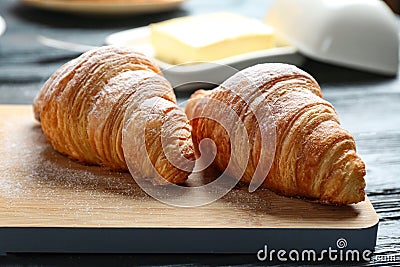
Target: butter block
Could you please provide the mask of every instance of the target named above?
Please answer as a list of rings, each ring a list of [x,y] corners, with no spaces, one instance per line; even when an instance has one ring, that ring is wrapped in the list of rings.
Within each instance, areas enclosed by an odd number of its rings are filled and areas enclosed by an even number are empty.
[[[170,64],[176,64],[198,62],[206,62],[213,61],[249,52],[271,48],[275,46],[275,36],[273,28],[256,19],[249,18],[231,13],[213,13],[211,14],[191,16],[173,19],[150,25],[151,33],[151,42],[155,51],[155,57]]]

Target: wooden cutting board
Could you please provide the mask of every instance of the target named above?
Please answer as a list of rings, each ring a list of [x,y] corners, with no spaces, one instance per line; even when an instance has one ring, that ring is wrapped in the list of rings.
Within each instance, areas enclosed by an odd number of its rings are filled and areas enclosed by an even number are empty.
[[[313,248],[317,250],[336,246],[336,241],[340,238],[346,239],[348,249],[371,249],[375,246],[378,223],[378,217],[368,199],[359,204],[344,206],[328,206],[297,199],[279,196],[265,189],[250,194],[243,188],[234,189],[223,198],[211,204],[197,208],[179,208],[163,204],[145,194],[135,183],[129,173],[116,173],[100,167],[82,165],[67,158],[54,151],[45,138],[38,123],[34,120],[31,106],[15,106],[8,105],[0,107],[0,253],[15,252],[84,252],[149,253],[205,253],[255,253],[266,245],[270,248]]]

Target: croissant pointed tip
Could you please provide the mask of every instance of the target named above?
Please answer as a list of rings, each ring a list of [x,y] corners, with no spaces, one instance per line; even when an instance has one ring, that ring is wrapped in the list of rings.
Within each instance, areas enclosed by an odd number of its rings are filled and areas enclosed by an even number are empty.
[[[239,129],[234,117],[230,117],[219,111],[220,106],[208,104],[213,101],[199,101],[203,98],[211,99],[227,105],[239,115],[250,135],[250,157],[244,175],[239,170],[232,167],[228,172],[250,186],[247,188],[250,193],[255,191],[259,184],[273,191],[286,196],[296,196],[315,200],[319,203],[341,205],[356,203],[364,200],[365,177],[365,165],[356,153],[354,138],[341,126],[336,112],[332,104],[323,99],[321,88],[312,76],[292,65],[266,63],[250,67],[237,73],[213,90],[207,92],[199,91],[192,95],[192,102],[185,108],[189,118],[197,118],[192,124],[192,133],[195,141],[207,138],[212,139],[217,146],[215,165],[221,171],[226,169],[231,158],[228,154],[232,152],[230,146],[232,142],[239,146],[244,144],[245,136]],[[271,125],[270,117],[274,119],[273,124],[276,132],[274,159],[267,180],[261,182],[254,175],[262,154],[262,134],[256,130],[262,125]],[[223,130],[218,129],[214,121],[201,118],[205,110],[215,115],[214,119],[220,122],[228,122],[235,126],[229,135]],[[269,105],[271,116],[263,116],[259,122],[254,109]],[[247,158],[244,154],[237,157],[244,162]]]
[[[43,131],[55,149],[71,158],[84,163],[102,165],[114,170],[129,170],[136,176],[144,178],[152,177],[158,172],[168,181],[174,183],[184,183],[192,169],[190,160],[194,157],[193,146],[190,132],[191,128],[185,115],[176,104],[176,97],[170,84],[162,75],[160,68],[149,58],[126,47],[107,46],[92,50],[67,63],[60,68],[49,78],[40,91],[34,102],[34,112],[36,119],[40,120]],[[169,154],[183,169],[176,167],[166,158]],[[167,145],[163,145],[163,139]]]
[[[257,191],[255,190],[259,187],[251,184],[250,184],[248,189],[249,193],[254,193],[252,192]]]

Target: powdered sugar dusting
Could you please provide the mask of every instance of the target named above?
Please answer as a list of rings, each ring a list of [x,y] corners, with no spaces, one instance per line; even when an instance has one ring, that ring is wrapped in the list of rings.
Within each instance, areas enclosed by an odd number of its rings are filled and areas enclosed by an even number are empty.
[[[9,213],[13,219],[19,218],[24,220],[28,218],[32,222],[69,226],[84,225],[116,225],[126,223],[133,225],[146,225],[161,224],[170,225],[163,218],[172,216],[176,223],[186,226],[200,223],[203,227],[207,227],[211,221],[221,220],[220,224],[226,224],[227,220],[231,223],[235,222],[238,218],[228,218],[203,215],[215,212],[207,206],[196,209],[200,216],[194,220],[190,218],[176,220],[178,213],[184,217],[187,210],[168,206],[149,197],[136,184],[129,173],[114,172],[102,167],[84,165],[69,159],[55,151],[47,141],[40,128],[39,124],[29,118],[17,123],[12,119],[3,122],[0,128],[0,138],[4,140],[0,152],[5,156],[0,162],[1,173],[0,182],[0,198],[4,200],[0,205],[0,209]],[[256,217],[250,218],[245,214],[248,210],[260,208],[252,203],[258,199],[241,189],[235,189],[219,203],[211,204],[216,208],[224,209],[228,207],[243,214],[241,220],[249,221],[260,220]]]
[[[344,207],[326,206],[279,196],[267,190],[259,190],[250,194],[245,187],[238,187],[219,200],[209,205],[196,208],[180,208],[168,206],[149,197],[137,186],[129,173],[118,173],[96,166],[87,166],[71,160],[55,151],[47,141],[41,131],[39,124],[33,121],[33,116],[25,107],[10,113],[0,108],[0,115],[4,118],[0,123],[0,226],[49,227],[178,227],[215,228],[294,227],[315,227],[316,223],[329,227],[340,221],[347,227],[359,223],[369,215],[364,203]],[[187,186],[200,186],[194,180]]]
[[[69,159],[55,151],[46,140],[40,129],[40,125],[29,120],[20,125],[11,120],[6,120],[1,124],[0,137],[3,141],[0,150],[2,157],[0,167],[0,189],[1,207],[11,211],[18,206],[26,211],[36,209],[39,214],[50,216],[78,217],[82,216],[86,217],[98,214],[105,208],[110,208],[117,210],[135,207],[132,203],[137,203],[149,201],[149,197],[138,188],[129,173],[114,172],[102,167],[84,165]]]

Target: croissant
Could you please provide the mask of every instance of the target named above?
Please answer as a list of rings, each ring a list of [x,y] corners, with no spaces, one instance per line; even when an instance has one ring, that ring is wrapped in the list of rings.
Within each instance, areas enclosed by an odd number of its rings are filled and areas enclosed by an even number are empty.
[[[253,66],[239,72],[212,91],[199,90],[192,95],[186,107],[186,113],[191,121],[193,141],[196,147],[202,139],[208,138],[214,141],[217,149],[214,164],[221,172],[228,168],[227,173],[231,176],[239,179],[249,185],[259,163],[262,168],[268,165],[267,156],[272,153],[270,168],[262,178],[262,186],[282,195],[301,197],[328,204],[345,204],[356,203],[364,200],[365,176],[365,165],[357,154],[354,139],[339,123],[338,117],[333,106],[322,98],[321,89],[315,80],[307,73],[291,65],[270,63]],[[247,132],[250,151],[247,159],[242,155],[236,155],[234,161],[244,165],[244,173],[239,172],[235,164],[227,164],[232,160],[231,145],[243,146],[245,132]],[[263,127],[274,127],[275,141],[275,151],[263,151],[261,136]],[[237,118],[225,114],[217,103],[221,103],[237,113]],[[267,117],[256,113],[263,107],[268,107],[270,112]],[[243,122],[246,131],[240,131],[238,127],[238,122]],[[228,130],[220,126],[218,122],[233,126]]]
[[[159,68],[148,58],[127,48],[122,48],[109,46],[92,50],[65,64],[48,79],[34,101],[34,112],[36,119],[40,121],[42,129],[48,140],[57,151],[83,163],[102,165],[114,170],[128,170],[127,161],[131,163],[132,171],[144,178],[151,178],[158,175],[172,183],[183,183],[193,167],[194,154],[191,136],[191,127],[184,112],[177,107],[174,92],[168,81],[163,77]],[[163,149],[161,141],[161,134],[168,134],[171,140],[169,151],[173,151],[176,158],[176,151],[180,152],[176,161],[181,160],[185,168],[179,168],[168,161],[167,149]],[[142,105],[145,101],[152,101],[154,107]],[[139,143],[138,135],[145,135],[143,143]],[[169,125],[169,129],[162,131],[165,123]],[[134,124],[141,125],[142,128],[132,127]],[[144,160],[148,155],[149,161]],[[129,158],[124,157],[129,154]]]

